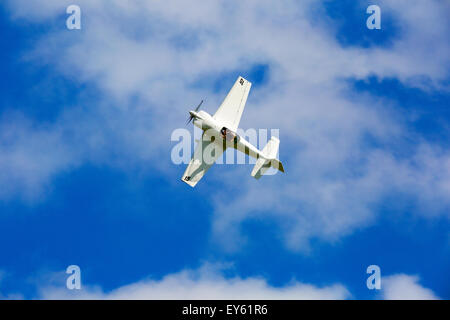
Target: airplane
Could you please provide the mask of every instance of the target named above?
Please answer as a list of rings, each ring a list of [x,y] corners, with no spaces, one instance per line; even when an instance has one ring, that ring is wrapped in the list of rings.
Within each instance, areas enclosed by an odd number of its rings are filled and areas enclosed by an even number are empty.
[[[236,133],[247,99],[252,84],[240,75],[213,117],[204,110],[199,110],[203,102],[203,99],[195,109],[189,112],[190,115],[187,124],[192,121],[195,126],[203,130],[202,139],[199,140],[191,160],[186,169],[181,179],[184,182],[193,187],[198,183],[217,159],[228,147],[232,147],[256,159],[256,163],[250,175],[258,180],[270,167],[272,167],[284,173],[284,169],[282,163],[276,158],[280,143],[279,139],[273,136],[261,151]]]

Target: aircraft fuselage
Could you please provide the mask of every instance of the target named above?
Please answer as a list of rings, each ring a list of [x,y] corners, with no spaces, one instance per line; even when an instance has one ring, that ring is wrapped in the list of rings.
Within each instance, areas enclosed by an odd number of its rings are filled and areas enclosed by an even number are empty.
[[[254,146],[248,141],[234,132],[227,128],[222,125],[208,113],[202,110],[198,112],[192,111],[188,112],[195,118],[193,122],[195,126],[203,130],[203,139],[210,139],[212,136],[217,137],[221,137],[226,142],[228,146],[232,147],[248,155],[257,159],[261,157],[265,158],[261,151],[256,147]]]

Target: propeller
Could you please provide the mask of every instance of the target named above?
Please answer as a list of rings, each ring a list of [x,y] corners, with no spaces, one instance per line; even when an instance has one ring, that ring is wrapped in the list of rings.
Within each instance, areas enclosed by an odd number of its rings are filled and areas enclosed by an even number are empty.
[[[201,100],[201,101],[197,107],[195,108],[195,112],[199,112],[197,111],[199,110],[201,105],[203,104],[203,100]],[[189,118],[186,124],[187,125],[191,122],[194,117],[191,113],[189,117]]]

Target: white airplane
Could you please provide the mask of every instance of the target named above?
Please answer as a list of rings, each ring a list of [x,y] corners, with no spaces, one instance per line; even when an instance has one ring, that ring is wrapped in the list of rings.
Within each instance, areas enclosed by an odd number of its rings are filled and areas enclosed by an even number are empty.
[[[252,171],[251,175],[258,179],[271,167],[284,172],[283,164],[276,157],[280,142],[278,138],[272,136],[262,151],[258,149],[236,133],[246,102],[252,84],[240,76],[236,81],[217,111],[213,116],[204,111],[199,109],[203,101],[200,103],[194,111],[189,111],[190,115],[188,123],[193,120],[194,125],[203,130],[202,139],[198,143],[191,160],[184,173],[181,179],[193,188],[205,174],[219,156],[221,156],[227,147],[232,147],[248,155],[257,159],[256,163]]]

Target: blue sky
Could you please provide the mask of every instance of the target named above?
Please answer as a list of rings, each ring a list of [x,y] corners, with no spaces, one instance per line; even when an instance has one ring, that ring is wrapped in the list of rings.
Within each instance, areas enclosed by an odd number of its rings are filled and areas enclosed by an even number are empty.
[[[301,297],[371,299],[401,298],[404,291],[417,298],[450,298],[450,244],[449,231],[450,185],[449,116],[450,47],[446,40],[447,17],[441,14],[447,5],[438,1],[392,4],[381,0],[382,30],[368,30],[365,25],[367,1],[333,1],[277,4],[248,2],[235,9],[219,1],[195,11],[176,1],[165,6],[136,3],[78,1],[82,11],[82,30],[70,31],[65,28],[67,3],[43,0],[30,4],[25,1],[7,1],[0,6],[1,47],[0,124],[0,298],[52,298],[56,297],[119,298],[128,297],[147,298],[175,291],[174,297],[205,297],[204,287],[208,297],[235,297],[244,291],[256,297]],[[288,173],[253,181],[250,165],[213,167],[194,190],[179,181],[185,167],[170,163],[171,131],[184,126],[188,110],[204,98],[206,111],[213,113],[239,74],[254,83],[241,124],[243,128],[280,128],[280,157]],[[66,267],[73,264],[81,266],[83,289],[75,293],[65,289]],[[383,289],[379,292],[366,289],[366,268],[373,263],[381,267]]]

